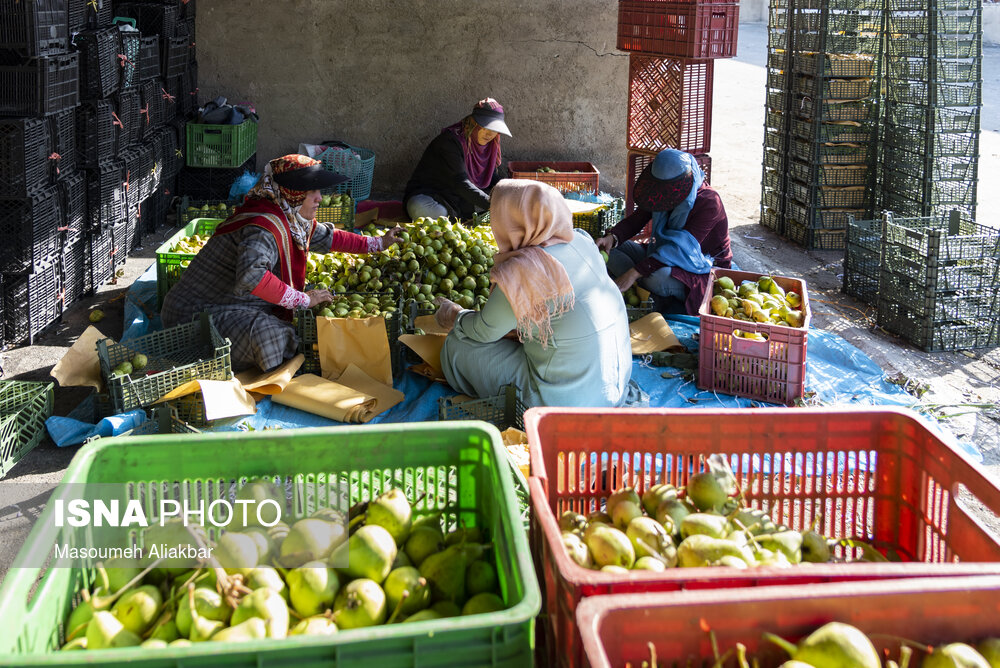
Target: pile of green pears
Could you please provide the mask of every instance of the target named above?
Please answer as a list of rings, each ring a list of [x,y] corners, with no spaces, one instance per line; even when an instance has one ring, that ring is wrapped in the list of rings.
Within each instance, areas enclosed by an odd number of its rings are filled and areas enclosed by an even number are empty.
[[[869,637],[857,627],[841,622],[830,622],[815,630],[797,644],[770,633],[763,633],[763,639],[778,646],[791,657],[778,668],[883,668],[879,651]],[[1000,638],[986,638],[974,647],[966,643],[954,642],[933,647],[902,638],[884,636],[900,644],[898,660],[886,658],[884,668],[907,668],[911,665],[927,668],[1000,668]],[[762,665],[755,659],[747,660],[747,648],[741,643],[720,656],[714,634],[711,640],[715,661],[712,666],[728,665],[732,654],[735,658],[735,664],[742,668],[748,668],[752,665]],[[650,644],[651,660],[641,662],[642,668],[659,668],[654,646]],[[915,659],[914,649],[919,653],[921,659]],[[889,657],[890,651],[886,650],[885,655]]]
[[[827,562],[833,559],[832,547],[839,543],[861,549],[873,559],[884,560],[868,546],[858,541],[833,541],[812,530],[796,531],[777,524],[765,511],[746,507],[739,496],[735,479],[729,469],[711,469],[691,475],[685,488],[679,489],[669,484],[652,485],[640,497],[632,486],[614,492],[607,500],[605,509],[586,516],[573,511],[565,511],[559,519],[563,545],[571,559],[582,567],[609,572],[640,570],[662,571],[674,567],[725,566],[742,569],[766,566],[787,567],[804,562]]]
[[[268,504],[261,505],[260,521],[271,527],[235,522],[212,544],[203,530],[169,522],[146,529],[143,542],[182,546],[212,545],[212,558],[201,568],[172,567],[170,560],[153,562],[143,569],[130,563],[106,563],[97,567],[97,586],[80,592],[81,601],[65,620],[66,641],[62,650],[100,649],[139,646],[147,648],[177,647],[205,641],[234,642],[302,635],[331,635],[341,630],[395,623],[406,623],[500,611],[507,607],[502,599],[491,547],[480,528],[459,528],[446,533],[439,515],[415,516],[404,492],[394,488],[352,509],[349,518],[327,507],[291,523],[277,522],[277,508]],[[284,508],[285,492],[271,481],[260,479],[248,482],[237,493],[237,498],[249,501],[247,517],[256,518],[256,503],[273,498]]]

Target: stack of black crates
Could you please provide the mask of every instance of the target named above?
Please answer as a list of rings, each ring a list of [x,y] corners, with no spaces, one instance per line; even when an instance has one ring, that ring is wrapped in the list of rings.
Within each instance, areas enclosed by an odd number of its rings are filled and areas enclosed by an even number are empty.
[[[714,60],[735,56],[739,17],[739,3],[722,1],[666,2],[659,0],[619,0],[617,48],[629,52],[629,96],[628,103],[626,187],[626,213],[633,212],[632,188],[637,178],[660,150],[673,148],[694,154],[709,180],[711,169],[710,155]]]
[[[31,342],[77,300],[109,281],[144,234],[164,222],[180,165],[185,116],[197,107],[196,65],[194,58],[194,0],[118,3],[113,7],[109,0],[0,0],[0,220],[4,242],[0,247],[3,342],[11,346]]]
[[[870,217],[876,205],[878,142],[878,91],[883,10],[881,0],[771,0],[769,8],[769,33],[761,224],[807,248],[844,249],[848,216],[859,218]]]

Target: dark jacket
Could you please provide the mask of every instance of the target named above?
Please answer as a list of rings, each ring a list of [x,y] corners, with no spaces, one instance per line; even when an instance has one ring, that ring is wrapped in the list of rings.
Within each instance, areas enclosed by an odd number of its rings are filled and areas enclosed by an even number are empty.
[[[412,197],[419,194],[429,195],[448,209],[449,215],[467,219],[475,213],[480,213],[489,209],[489,197],[488,193],[501,177],[499,166],[495,170],[489,186],[485,192],[470,181],[465,166],[464,154],[458,137],[450,131],[442,131],[426,148],[407,184],[404,194],[404,203]]]

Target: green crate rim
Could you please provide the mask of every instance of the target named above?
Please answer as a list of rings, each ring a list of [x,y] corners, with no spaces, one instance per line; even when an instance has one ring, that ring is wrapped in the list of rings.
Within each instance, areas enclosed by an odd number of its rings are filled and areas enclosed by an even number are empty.
[[[186,137],[185,164],[189,167],[229,168],[237,168],[247,161],[257,150],[258,122],[249,117],[238,125],[224,125],[187,123],[185,133]],[[207,155],[204,150],[199,151],[199,146],[206,146],[205,142],[200,140],[207,132],[218,132],[220,137],[229,137],[232,142],[229,151],[215,156]]]
[[[155,252],[157,265],[157,288],[158,308],[162,306],[162,302],[167,293],[178,281],[183,271],[182,262],[191,260],[196,255],[172,251],[173,246],[183,239],[196,234],[213,232],[223,219],[207,218],[194,218],[158,247]]]

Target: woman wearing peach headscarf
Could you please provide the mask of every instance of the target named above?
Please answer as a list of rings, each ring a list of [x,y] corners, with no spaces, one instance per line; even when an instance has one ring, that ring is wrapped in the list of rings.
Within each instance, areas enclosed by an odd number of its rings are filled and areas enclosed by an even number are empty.
[[[495,257],[490,279],[496,288],[480,312],[465,310],[447,299],[439,299],[438,322],[451,330],[440,353],[444,375],[453,388],[468,395],[482,397],[496,395],[504,385],[516,385],[526,406],[574,406],[615,407],[625,403],[631,372],[631,348],[626,311],[620,295],[592,238],[572,228],[572,215],[560,193],[549,185],[529,180],[501,180],[493,190],[489,219],[500,251]]]

